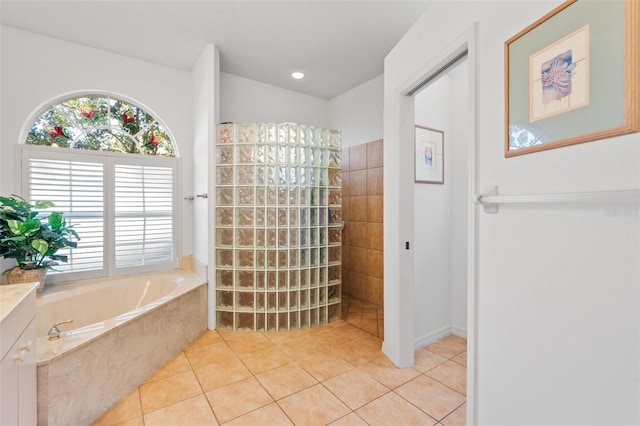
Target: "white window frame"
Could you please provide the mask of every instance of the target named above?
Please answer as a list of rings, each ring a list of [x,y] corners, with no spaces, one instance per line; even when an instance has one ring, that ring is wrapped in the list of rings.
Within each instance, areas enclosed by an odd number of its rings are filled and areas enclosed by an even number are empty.
[[[52,147],[21,144],[18,153],[20,164],[20,185],[22,197],[29,200],[30,194],[29,158],[36,158],[57,160],[101,162],[104,166],[104,248],[103,266],[102,270],[49,274],[46,280],[50,283],[73,280],[125,275],[139,273],[171,270],[177,268],[179,254],[178,250],[181,245],[179,229],[182,223],[181,212],[180,158],[138,155],[98,151],[87,151]],[[174,187],[172,204],[173,208],[173,260],[169,263],[131,267],[117,269],[115,265],[115,245],[114,172],[115,164],[143,165],[169,167],[173,169],[173,177]],[[81,239],[78,244],[83,244]]]

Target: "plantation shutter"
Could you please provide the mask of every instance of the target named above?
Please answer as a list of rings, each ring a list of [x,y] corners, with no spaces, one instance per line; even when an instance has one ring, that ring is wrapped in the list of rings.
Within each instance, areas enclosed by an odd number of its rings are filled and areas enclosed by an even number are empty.
[[[81,240],[77,248],[73,249],[67,248],[59,250],[57,254],[68,256],[68,263],[61,262],[48,273],[53,275],[64,272],[81,272],[103,270],[105,263],[103,252],[105,238],[104,233],[104,166],[103,162],[74,161],[37,158],[31,157],[29,161],[29,200],[33,202],[45,200],[52,201],[56,206],[50,210],[63,212],[69,224],[80,234]]]
[[[115,164],[114,174],[115,178],[114,188],[115,218],[115,269],[170,263],[174,258],[173,225],[174,169],[169,167],[129,164]]]

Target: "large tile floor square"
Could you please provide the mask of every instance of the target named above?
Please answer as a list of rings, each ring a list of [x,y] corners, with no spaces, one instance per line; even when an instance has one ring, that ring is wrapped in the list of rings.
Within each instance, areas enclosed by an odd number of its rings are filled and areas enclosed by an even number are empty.
[[[465,424],[466,394],[466,340],[456,336],[448,336],[416,351],[414,368],[397,369],[381,352],[382,340],[345,321],[338,321],[312,329],[286,332],[260,333],[233,332],[227,330],[207,331],[164,366],[152,374],[136,389],[97,420],[94,425],[104,426],[127,425],[149,426],[238,425],[392,425],[430,425],[459,426]]]

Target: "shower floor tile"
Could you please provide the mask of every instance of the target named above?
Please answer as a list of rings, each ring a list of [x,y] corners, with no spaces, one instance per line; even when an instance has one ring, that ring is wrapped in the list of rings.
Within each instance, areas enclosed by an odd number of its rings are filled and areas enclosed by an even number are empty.
[[[414,368],[397,369],[380,351],[382,340],[373,334],[342,320],[311,329],[286,332],[259,333],[224,331],[206,331],[177,356],[153,374],[139,387],[94,422],[95,426],[136,425],[292,425],[326,424],[355,425],[405,424],[457,426],[465,424],[466,396],[466,340],[456,336],[449,336],[416,351]],[[356,301],[353,306],[361,312],[361,319],[372,312],[364,303]]]

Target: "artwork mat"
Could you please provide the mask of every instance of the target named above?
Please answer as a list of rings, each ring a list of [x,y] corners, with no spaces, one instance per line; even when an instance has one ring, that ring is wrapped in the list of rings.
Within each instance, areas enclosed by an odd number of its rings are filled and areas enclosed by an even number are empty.
[[[620,122],[613,125],[590,129],[586,131],[579,125],[569,126],[567,134],[555,139],[550,139],[540,144],[521,148],[510,148],[511,123],[511,107],[519,102],[525,102],[528,110],[529,99],[519,100],[511,104],[511,98],[516,98],[510,85],[512,73],[510,59],[510,50],[521,38],[530,36],[538,38],[544,37],[544,31],[539,28],[542,24],[552,23],[558,14],[568,9],[570,16],[581,18],[571,7],[577,3],[584,4],[595,3],[584,0],[568,0],[505,42],[504,48],[505,56],[505,122],[504,147],[505,157],[510,157],[572,145],[636,132],[640,130],[640,2],[635,0],[622,0],[619,7],[624,11],[617,16],[625,24],[615,28],[622,33],[623,43],[612,45],[622,51],[619,70],[623,84],[624,92],[616,98],[615,105],[621,112],[616,117]],[[590,91],[591,103],[586,109],[590,109],[597,105],[607,116],[610,103],[594,104],[594,88],[604,90],[593,80]],[[566,110],[570,114],[581,114],[581,122],[590,122],[590,117],[582,113],[582,108],[574,110]],[[591,24],[595,21],[601,26],[608,21],[591,16]],[[526,87],[526,94],[517,93],[518,98],[527,98],[530,88]],[[536,125],[544,130],[544,119],[540,119]],[[593,52],[589,54],[591,67],[593,67]],[[549,118],[556,121],[562,114]],[[528,56],[526,67],[529,67]]]
[[[444,184],[444,131],[424,126],[415,125],[414,138],[414,182],[419,183]],[[426,157],[426,148],[431,148],[434,153],[431,164],[427,164]]]
[[[529,69],[530,87],[529,100],[530,98],[529,121],[533,122],[585,106],[589,104],[589,25],[587,24],[535,53],[530,56],[530,65]],[[541,78],[534,79],[537,71],[541,69],[542,64],[560,55],[570,49],[572,53],[572,61],[577,64],[575,73],[572,77],[572,92],[570,98],[577,98],[576,103],[572,103],[568,98],[568,105],[562,105],[554,111],[548,111],[544,106],[542,98],[542,87]],[[576,56],[581,59],[576,60]]]

